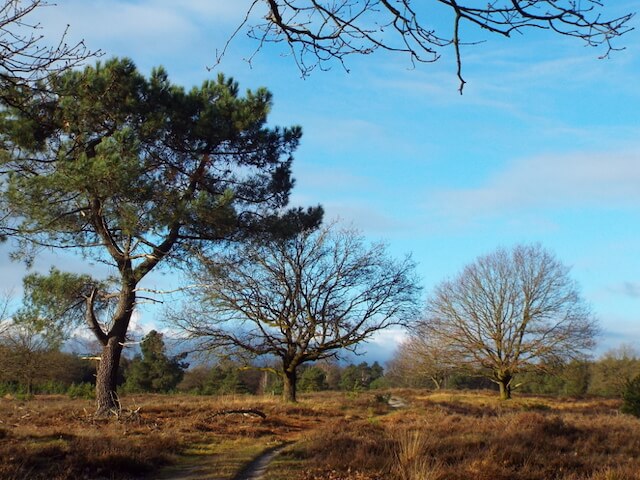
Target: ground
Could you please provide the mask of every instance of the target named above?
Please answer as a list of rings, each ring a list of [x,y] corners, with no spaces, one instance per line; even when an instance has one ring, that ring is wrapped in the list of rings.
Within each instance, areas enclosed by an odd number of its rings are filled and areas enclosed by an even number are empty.
[[[148,395],[123,397],[123,410],[118,418],[97,419],[93,417],[91,400],[71,400],[62,396],[39,396],[32,399],[0,398],[0,479],[149,479],[182,480],[204,478],[220,480],[237,480],[242,469],[266,451],[283,446],[281,452],[273,458],[263,476],[264,480],[465,480],[471,478],[479,480],[625,480],[640,479],[640,420],[618,413],[618,400],[592,399],[561,399],[521,396],[509,401],[499,401],[493,392],[453,392],[437,393],[415,390],[389,392],[303,394],[298,404],[286,405],[272,397],[213,397]],[[390,393],[406,401],[406,408],[392,408],[388,403]],[[253,413],[228,413],[235,410],[253,410],[265,413],[265,419]]]

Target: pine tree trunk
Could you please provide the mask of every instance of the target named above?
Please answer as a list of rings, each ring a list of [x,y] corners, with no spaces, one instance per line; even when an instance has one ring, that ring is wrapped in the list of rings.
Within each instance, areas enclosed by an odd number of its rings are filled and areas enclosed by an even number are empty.
[[[293,369],[285,369],[283,380],[284,383],[283,388],[283,401],[293,403],[297,402],[296,394],[297,392],[297,372],[295,368]]]
[[[114,337],[109,338],[107,345],[103,349],[100,362],[98,366],[96,378],[96,400],[97,406],[96,415],[100,416],[109,414],[111,411],[118,410],[120,406],[117,395],[117,378],[119,363],[123,346],[124,337],[121,339]]]
[[[97,407],[96,416],[104,416],[115,410],[119,410],[120,406],[117,395],[117,380],[119,364],[131,317],[136,303],[135,288],[135,282],[123,282],[123,287],[121,291],[118,306],[112,320],[112,326],[104,344],[97,371],[96,380],[96,401]]]

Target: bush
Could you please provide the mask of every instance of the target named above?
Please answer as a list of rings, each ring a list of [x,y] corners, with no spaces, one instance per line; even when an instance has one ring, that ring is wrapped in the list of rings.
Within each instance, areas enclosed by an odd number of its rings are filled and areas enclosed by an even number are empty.
[[[633,379],[627,382],[622,394],[623,402],[621,409],[622,413],[630,414],[640,418],[640,374]]]
[[[328,387],[326,380],[326,375],[323,370],[316,366],[310,366],[303,371],[299,378],[298,387],[300,391],[307,392],[312,392],[326,390]]]
[[[84,383],[76,384],[74,383],[68,388],[67,393],[68,396],[73,399],[79,398],[84,399],[95,399],[95,386],[90,383]]]
[[[48,380],[38,384],[33,388],[34,393],[41,394],[63,394],[67,391],[68,387],[59,381],[53,380]]]
[[[387,378],[383,377],[381,377],[374,380],[370,383],[369,388],[371,390],[381,389],[385,389],[390,388],[390,384]]]

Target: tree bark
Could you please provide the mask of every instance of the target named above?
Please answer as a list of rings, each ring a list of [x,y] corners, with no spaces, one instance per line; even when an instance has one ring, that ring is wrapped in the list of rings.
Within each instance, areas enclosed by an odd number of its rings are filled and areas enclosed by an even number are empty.
[[[283,383],[284,381],[283,390],[283,401],[293,403],[297,402],[297,372],[295,368],[284,369]]]
[[[510,386],[512,378],[510,375],[505,375],[498,378],[497,382],[499,386],[500,392],[500,400],[506,400],[511,399],[511,386]]]
[[[120,406],[117,394],[117,378],[121,355],[132,314],[136,303],[135,286],[135,281],[123,282],[118,307],[112,321],[112,327],[106,338],[96,376],[96,416],[108,415],[113,410],[119,410]]]
[[[109,414],[109,412],[119,409],[119,403],[117,395],[117,374],[124,340],[112,335],[104,347],[102,353],[100,362],[98,366],[96,378],[96,402],[97,406],[96,415],[101,416]]]

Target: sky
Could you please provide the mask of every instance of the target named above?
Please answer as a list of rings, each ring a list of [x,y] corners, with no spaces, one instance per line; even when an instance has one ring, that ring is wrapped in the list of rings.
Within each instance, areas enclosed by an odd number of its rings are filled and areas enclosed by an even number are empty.
[[[57,5],[41,8],[37,15],[45,38],[57,38],[69,24],[68,40],[83,39],[89,48],[103,50],[104,58],[130,56],[144,74],[160,64],[166,68],[172,81],[188,88],[222,72],[238,81],[242,90],[266,86],[274,95],[271,125],[302,125],[304,135],[292,166],[296,181],[291,206],[323,205],[327,219],[336,217],[359,228],[370,241],[385,240],[394,257],[412,253],[426,294],[441,281],[453,277],[479,256],[520,243],[540,243],[568,267],[602,326],[596,355],[625,343],[640,349],[640,92],[640,31],[637,17],[631,23],[637,28],[618,41],[625,49],[600,60],[601,50],[585,47],[580,41],[538,31],[508,39],[487,36],[477,30],[465,29],[461,40],[480,44],[463,46],[464,95],[459,95],[453,49],[445,49],[439,62],[412,66],[407,57],[382,52],[346,60],[349,73],[338,64],[303,78],[283,45],[269,45],[252,57],[257,44],[239,33],[218,65],[215,56],[242,21],[251,1],[203,0],[58,0]],[[0,286],[19,293],[23,267],[8,260],[6,245],[0,252]],[[371,358],[388,359],[403,333],[394,329],[378,337],[366,347]],[[136,318],[138,329],[145,330],[160,326],[159,309],[142,306]],[[640,0],[618,0],[604,9],[610,15],[640,11]],[[149,287],[169,288],[179,281],[166,272],[147,279]],[[43,272],[60,259],[46,253],[34,266]],[[78,259],[64,260],[76,269],[94,268]],[[445,28],[447,19],[437,19]]]

